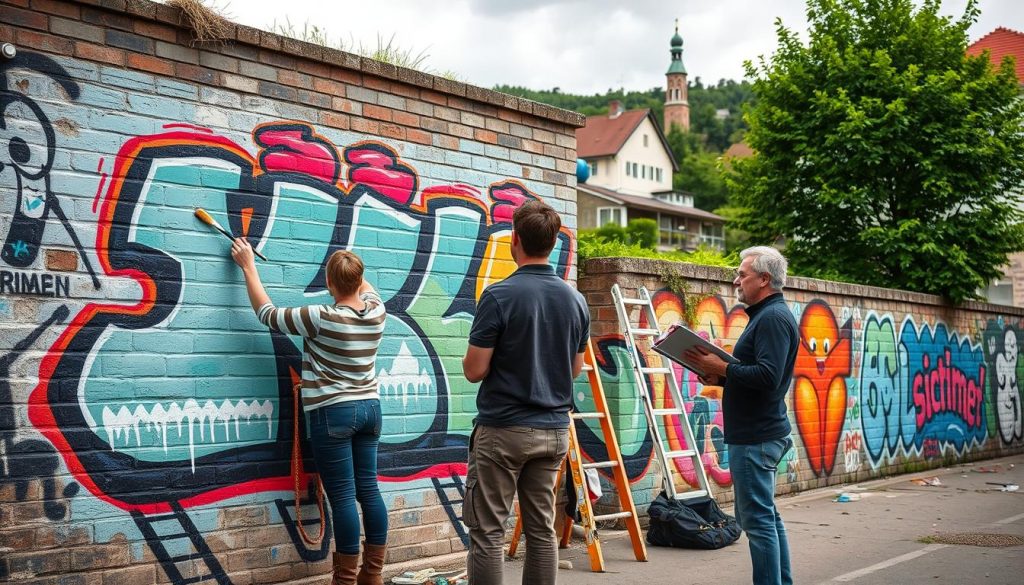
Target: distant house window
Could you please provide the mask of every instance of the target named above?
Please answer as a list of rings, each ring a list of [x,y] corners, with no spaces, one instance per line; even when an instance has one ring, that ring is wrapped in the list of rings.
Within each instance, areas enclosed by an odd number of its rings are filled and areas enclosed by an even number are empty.
[[[647,165],[641,165],[641,178],[646,179],[647,172]]]
[[[643,145],[644,147],[648,147],[648,135],[644,134],[643,137]]]
[[[700,242],[701,244],[724,250],[724,226],[720,224],[705,223],[701,224]]]
[[[631,173],[631,163],[626,161],[625,166],[625,171],[627,176],[632,176]]]
[[[597,161],[596,161],[592,163],[591,168],[591,176],[597,176],[599,166]]]
[[[986,292],[986,297],[989,303],[1008,305],[1013,305],[1013,282],[1009,279],[995,279],[989,286]]]
[[[625,215],[625,209],[620,207],[602,207],[597,209],[597,224],[599,227],[611,223],[621,226],[626,226]]]
[[[662,170],[660,167],[656,169],[656,179],[659,183],[662,179]]]
[[[632,176],[635,178],[639,176],[638,173],[638,164],[636,163],[632,163]]]

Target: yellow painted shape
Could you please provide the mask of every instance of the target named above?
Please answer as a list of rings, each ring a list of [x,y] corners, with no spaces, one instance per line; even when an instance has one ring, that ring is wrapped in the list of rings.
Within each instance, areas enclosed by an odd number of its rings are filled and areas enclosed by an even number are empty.
[[[487,244],[478,274],[475,295],[478,300],[484,289],[491,284],[501,281],[513,273],[517,267],[511,256],[510,248],[511,240],[511,232],[497,232],[491,236]]]

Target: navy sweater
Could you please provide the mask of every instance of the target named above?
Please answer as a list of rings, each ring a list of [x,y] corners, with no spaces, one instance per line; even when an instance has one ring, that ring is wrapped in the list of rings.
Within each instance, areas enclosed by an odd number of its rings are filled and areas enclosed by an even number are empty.
[[[736,343],[733,353],[740,363],[727,365],[723,398],[724,437],[726,444],[754,444],[785,437],[791,433],[785,398],[791,384],[799,340],[797,324],[781,293],[776,293],[745,309],[750,321]]]

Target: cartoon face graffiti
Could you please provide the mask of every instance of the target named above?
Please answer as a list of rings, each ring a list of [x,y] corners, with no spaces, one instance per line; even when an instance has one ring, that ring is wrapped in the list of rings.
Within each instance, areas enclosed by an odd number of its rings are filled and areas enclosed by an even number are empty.
[[[9,266],[28,267],[35,260],[50,206],[49,174],[52,166],[55,143],[55,134],[50,120],[37,103],[13,90],[0,87],[0,184],[12,190],[16,197],[5,199],[13,202],[13,209],[4,209],[5,216],[9,210],[11,221],[0,256]],[[52,60],[38,55],[31,55],[21,59],[18,63],[0,62],[0,79],[6,87],[6,70],[17,66],[53,74],[58,67]],[[77,88],[70,81],[64,89],[77,95]]]
[[[841,331],[829,306],[822,301],[814,300],[805,307],[799,326],[800,338],[795,370],[794,405],[798,428],[805,445],[812,470],[818,475],[831,474],[846,414],[847,394],[845,379],[850,374],[852,358],[849,340],[848,324]]]
[[[56,146],[56,136],[50,120],[38,103],[28,97],[8,88],[8,74],[15,69],[41,73],[63,91],[69,99],[77,99],[80,93],[79,86],[71,80],[66,70],[50,58],[40,54],[25,53],[12,60],[0,60],[0,192],[11,191],[15,196],[1,198],[0,217],[6,219],[7,233],[0,249],[0,257],[7,265],[19,268],[30,267],[36,260],[49,214],[53,213],[65,227],[97,289],[100,284],[79,240],[51,189],[50,175]]]

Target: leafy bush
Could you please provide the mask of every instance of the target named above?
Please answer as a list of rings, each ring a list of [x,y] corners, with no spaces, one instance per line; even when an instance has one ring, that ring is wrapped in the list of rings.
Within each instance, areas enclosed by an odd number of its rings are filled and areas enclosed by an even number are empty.
[[[639,218],[629,221],[625,231],[628,243],[636,244],[649,249],[655,249],[658,239],[658,226],[656,221],[652,219]]]
[[[601,236],[601,230],[584,230],[579,232],[577,240],[578,248],[578,259],[581,266],[589,258],[610,257],[630,257],[658,259],[729,268],[733,268],[739,265],[739,258],[736,252],[725,254],[714,248],[701,247],[691,252],[659,252],[651,248],[647,248],[638,244],[632,244],[617,240],[609,240]]]
[[[593,231],[593,234],[606,241],[611,242],[627,243],[627,237],[625,229],[617,224],[610,222]]]

